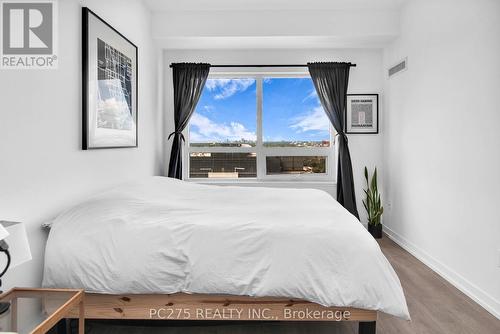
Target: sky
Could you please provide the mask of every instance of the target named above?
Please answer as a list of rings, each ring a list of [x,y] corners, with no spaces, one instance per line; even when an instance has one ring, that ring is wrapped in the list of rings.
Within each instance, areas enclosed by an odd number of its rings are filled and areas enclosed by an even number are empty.
[[[190,121],[190,141],[194,143],[236,141],[241,139],[256,141],[256,83],[254,79],[248,78],[242,79],[208,79],[197,107]],[[310,78],[265,78],[263,82],[263,141],[320,141],[329,139],[329,122],[321,106]]]

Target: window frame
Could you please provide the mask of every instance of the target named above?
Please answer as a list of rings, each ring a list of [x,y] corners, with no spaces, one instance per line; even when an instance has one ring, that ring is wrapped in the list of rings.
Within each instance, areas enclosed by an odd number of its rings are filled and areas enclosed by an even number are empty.
[[[208,79],[236,79],[251,78],[256,80],[256,145],[253,147],[190,147],[190,122],[186,127],[183,132],[186,139],[184,143],[183,154],[183,179],[187,181],[206,183],[221,183],[268,182],[287,182],[291,181],[306,182],[336,182],[336,174],[337,158],[336,131],[330,123],[329,126],[330,147],[265,147],[263,144],[263,125],[262,121],[263,103],[263,82],[264,78],[310,78],[309,73],[305,72],[217,72],[210,73]],[[190,154],[196,152],[227,153],[256,153],[257,175],[255,178],[232,178],[222,179],[192,178],[189,176],[190,164]],[[281,174],[267,175],[266,164],[266,156],[326,156],[326,169],[325,173],[317,174]]]

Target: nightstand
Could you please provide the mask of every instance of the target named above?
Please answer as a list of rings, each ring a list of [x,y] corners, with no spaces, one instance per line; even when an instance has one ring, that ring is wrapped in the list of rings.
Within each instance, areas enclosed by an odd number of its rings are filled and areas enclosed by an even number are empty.
[[[0,296],[0,302],[10,302],[10,310],[0,316],[0,332],[15,332],[25,334],[42,334],[46,333],[60,321],[65,318],[69,318],[69,313],[73,310],[79,310],[79,319],[78,334],[84,334],[84,291],[75,289],[55,289],[33,288],[14,288]]]

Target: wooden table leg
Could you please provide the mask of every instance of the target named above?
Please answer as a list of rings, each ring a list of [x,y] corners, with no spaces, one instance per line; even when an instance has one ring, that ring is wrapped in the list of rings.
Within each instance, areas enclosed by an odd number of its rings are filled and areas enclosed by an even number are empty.
[[[17,306],[18,302],[17,298],[13,298],[11,301],[11,306],[10,304],[11,311],[10,309],[11,315],[11,329],[13,332],[17,332]]]
[[[78,333],[80,334],[84,334],[84,330],[85,312],[83,299],[79,304],[79,316],[78,329]]]
[[[369,322],[359,322],[359,334],[376,334],[376,321],[371,321]]]

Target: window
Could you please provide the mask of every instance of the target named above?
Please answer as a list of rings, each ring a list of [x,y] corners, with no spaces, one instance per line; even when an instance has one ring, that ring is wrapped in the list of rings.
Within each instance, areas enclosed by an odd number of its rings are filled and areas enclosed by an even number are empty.
[[[190,152],[190,178],[238,178],[247,177],[254,178],[257,176],[256,153],[228,153],[194,152]]]
[[[315,173],[322,174],[326,173],[326,156],[266,156],[266,175],[287,174],[298,174]]]
[[[191,147],[256,147],[256,80],[252,78],[232,79],[223,79],[208,79],[201,97],[196,109],[190,120],[189,142]]]
[[[189,179],[259,179],[263,180],[312,179],[333,179],[334,153],[332,142],[332,127],[320,103],[311,79],[303,76],[287,77],[256,75],[242,77],[232,77],[212,76],[208,79],[197,107],[190,120],[186,135],[187,141],[185,172]]]
[[[269,147],[330,147],[330,133],[329,131],[330,123],[319,101],[311,79],[309,78],[265,78],[263,82],[263,105],[262,109],[263,141],[264,146]]]

